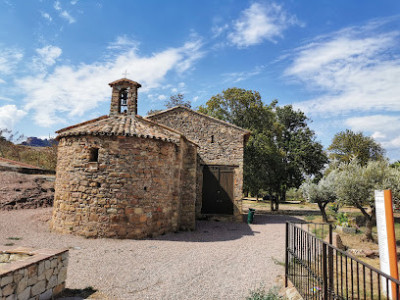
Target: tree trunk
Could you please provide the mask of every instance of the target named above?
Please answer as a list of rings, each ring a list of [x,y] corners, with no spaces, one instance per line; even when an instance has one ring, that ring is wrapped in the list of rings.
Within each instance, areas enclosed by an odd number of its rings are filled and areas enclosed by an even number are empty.
[[[365,234],[363,240],[375,242],[374,241],[372,234],[372,229],[374,225],[375,221],[375,209],[373,206],[371,209],[371,214],[367,214],[369,213],[362,207],[362,205],[357,202],[355,203],[354,203],[357,208],[359,208],[362,213],[366,218],[367,220],[366,225],[366,229]]]
[[[364,240],[369,241],[375,242],[372,234],[372,229],[374,225],[375,221],[374,219],[374,215],[368,215],[366,225],[366,229],[365,233]]]
[[[325,210],[327,203],[324,203],[318,202],[318,206],[320,210],[323,220],[323,221],[328,223],[328,218]]]
[[[275,207],[278,212],[279,209],[279,199],[280,201],[279,196],[277,196],[275,202],[276,200],[276,207]]]

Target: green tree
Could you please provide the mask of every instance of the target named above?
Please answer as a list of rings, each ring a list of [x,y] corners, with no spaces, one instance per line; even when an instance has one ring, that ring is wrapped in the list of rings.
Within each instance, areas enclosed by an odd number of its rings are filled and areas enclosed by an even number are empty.
[[[341,162],[349,163],[353,158],[357,158],[357,159],[361,165],[365,165],[371,160],[380,160],[384,158],[385,151],[384,150],[379,143],[375,142],[373,138],[364,135],[360,132],[356,133],[352,131],[347,129],[348,130],[340,132],[335,135],[331,144],[328,149],[330,155],[329,155],[332,160],[337,160]]]
[[[392,168],[400,168],[400,160],[399,160],[395,162],[390,165]]]
[[[191,108],[191,102],[188,100],[184,100],[184,94],[178,93],[179,94],[169,96],[171,97],[167,100],[164,104],[164,105],[167,109],[172,108],[178,106],[183,106],[189,108]],[[161,109],[156,109],[154,110],[152,109],[147,112],[147,115],[150,115],[155,114],[162,111]]]
[[[309,128],[307,123],[309,120],[304,113],[299,110],[295,111],[290,104],[285,106],[276,108],[277,117],[280,128],[277,132],[278,134],[276,139],[278,147],[281,151],[283,158],[283,169],[281,170],[283,179],[281,183],[280,194],[281,199],[285,199],[287,189],[292,188],[299,188],[307,176],[313,175],[318,176],[322,176],[320,172],[328,160],[323,150],[323,146],[316,140],[314,131]]]
[[[360,210],[365,217],[367,221],[366,225],[365,238],[367,240],[373,241],[372,230],[375,220],[375,211],[374,190],[390,189],[392,190],[395,202],[398,201],[400,193],[400,170],[396,169],[390,167],[387,161],[369,161],[366,165],[362,166],[356,158],[347,163],[343,163],[339,166],[336,178],[336,193],[338,198],[338,202],[342,205],[350,205],[355,207]]]
[[[171,95],[169,99],[165,104],[165,106],[168,110],[168,108],[172,108],[176,106],[183,106],[189,108],[191,108],[191,102],[188,100],[184,100],[184,94],[179,93],[175,95]]]
[[[317,203],[324,221],[328,223],[328,218],[325,210],[327,205],[336,201],[337,199],[336,190],[335,192],[336,185],[335,180],[337,171],[331,171],[327,176],[322,178],[317,184],[310,179],[309,179],[302,184],[300,188],[303,193],[304,198],[308,201],[312,203]]]
[[[273,101],[269,106],[264,105],[261,99],[259,92],[237,88],[230,88],[217,95],[210,98],[207,102],[205,106],[201,106],[197,109],[200,112],[236,125],[240,127],[254,131],[260,132],[271,131],[275,117],[272,110],[276,105],[277,101]]]
[[[279,196],[285,198],[286,190],[292,187],[298,188],[304,179],[304,176],[318,173],[327,160],[320,144],[315,141],[314,133],[307,126],[307,119],[302,112],[293,110],[291,106],[286,106],[282,108],[276,107],[278,101],[274,100],[269,106],[263,104],[260,94],[256,91],[234,88],[230,88],[215,96],[211,97],[205,106],[200,106],[198,111],[247,129],[251,131],[252,135],[245,148],[244,155],[244,188],[257,196],[261,190],[267,191],[271,194],[277,196],[274,210],[279,208]]]

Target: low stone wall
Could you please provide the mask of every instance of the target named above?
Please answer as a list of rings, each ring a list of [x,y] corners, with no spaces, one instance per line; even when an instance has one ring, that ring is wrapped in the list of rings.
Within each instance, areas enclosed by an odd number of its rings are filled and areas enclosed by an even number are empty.
[[[0,251],[0,299],[9,300],[46,299],[50,299],[63,291],[65,287],[65,283],[67,276],[68,250],[58,250],[44,249],[36,250],[29,248],[20,247],[12,250]]]

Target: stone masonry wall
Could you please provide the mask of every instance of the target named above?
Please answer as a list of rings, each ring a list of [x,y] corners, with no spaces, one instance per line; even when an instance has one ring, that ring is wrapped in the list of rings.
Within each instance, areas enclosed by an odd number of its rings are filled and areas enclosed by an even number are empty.
[[[189,110],[184,108],[177,108],[167,112],[153,115],[148,117],[151,120],[177,130],[183,134],[190,140],[199,145],[198,153],[199,157],[197,192],[197,197],[196,210],[197,216],[200,216],[202,196],[202,177],[201,164],[212,165],[232,165],[237,166],[234,170],[234,214],[238,220],[241,220],[241,206],[243,178],[243,163],[244,137],[245,131],[222,123],[217,120]]]
[[[51,299],[62,292],[65,287],[65,283],[67,276],[68,250],[56,250],[44,249],[36,250],[28,248],[19,248],[3,252],[3,260],[8,255],[21,258],[15,261],[0,263],[0,299],[4,300]]]
[[[58,158],[53,215],[51,222],[52,230],[63,233],[73,233],[89,237],[143,238],[160,235],[166,232],[178,230],[180,226],[179,222],[180,204],[180,167],[182,163],[182,156],[180,147],[173,143],[152,139],[135,137],[115,136],[82,136],[60,138],[58,149]],[[90,148],[98,148],[98,162],[89,162]],[[186,210],[185,205],[181,208]]]
[[[182,154],[181,162],[180,189],[180,194],[179,198],[181,203],[180,214],[180,229],[185,230],[194,230],[195,228],[196,210],[195,206],[196,202],[197,190],[196,191],[197,173],[197,147],[191,143],[187,143],[181,142],[182,147],[181,156]]]

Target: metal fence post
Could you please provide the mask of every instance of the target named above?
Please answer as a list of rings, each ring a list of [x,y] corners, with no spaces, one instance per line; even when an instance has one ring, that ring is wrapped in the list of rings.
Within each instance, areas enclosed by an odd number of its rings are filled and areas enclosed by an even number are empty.
[[[328,289],[327,270],[327,248],[326,243],[323,242],[322,244],[323,248],[322,262],[323,282],[323,295],[324,295],[323,299],[326,300],[328,299]]]
[[[289,224],[290,223],[286,222],[286,229],[285,246],[285,287],[288,287],[288,249],[289,231]]]

